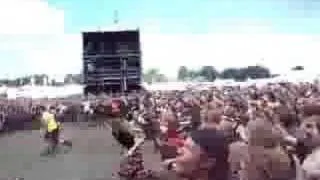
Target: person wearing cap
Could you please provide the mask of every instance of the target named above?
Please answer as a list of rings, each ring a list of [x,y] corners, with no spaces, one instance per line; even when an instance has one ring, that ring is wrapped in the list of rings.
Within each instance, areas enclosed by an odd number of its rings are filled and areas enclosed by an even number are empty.
[[[174,170],[179,176],[190,179],[205,180],[209,180],[213,179],[218,180],[225,180],[229,179],[229,167],[228,158],[229,152],[228,143],[226,138],[224,134],[220,130],[214,129],[201,129],[192,132],[185,142],[183,147],[179,148],[178,156],[174,160],[170,160],[172,165],[172,170]]]

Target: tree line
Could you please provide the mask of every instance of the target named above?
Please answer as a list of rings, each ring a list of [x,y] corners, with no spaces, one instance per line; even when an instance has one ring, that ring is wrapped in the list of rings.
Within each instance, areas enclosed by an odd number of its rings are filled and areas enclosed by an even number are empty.
[[[244,81],[250,78],[251,79],[268,78],[276,76],[267,68],[263,66],[256,65],[254,66],[250,66],[239,68],[226,68],[220,72],[213,66],[202,66],[201,68],[197,69],[188,68],[187,66],[180,66],[177,73],[177,79],[180,81],[207,81],[211,82],[217,79],[233,79],[237,81]],[[83,76],[80,72],[79,74],[66,74],[64,78],[63,82],[58,82],[54,79],[50,79],[49,75],[43,74],[37,74],[20,77],[13,79],[0,79],[0,84],[11,86],[20,86],[29,84],[42,85],[52,85],[56,86],[73,83],[78,84],[82,84],[83,80]],[[165,74],[161,73],[160,69],[155,68],[151,68],[146,70],[143,74],[143,81],[148,83],[157,82],[165,82],[169,81],[168,77]],[[300,70],[304,70],[304,66],[295,66],[290,69],[296,71]]]
[[[30,84],[39,85],[49,85],[58,86],[66,84],[70,84],[74,83],[77,84],[81,84],[82,82],[82,74],[66,74],[63,81],[61,82],[57,81],[54,79],[49,77],[49,75],[45,74],[35,74],[33,75],[29,75],[21,77],[19,77],[11,79],[6,78],[0,79],[0,84],[10,86],[21,86]]]
[[[254,66],[250,66],[239,68],[227,68],[220,72],[216,68],[212,66],[203,66],[198,69],[192,69],[185,66],[180,66],[177,75],[177,79],[181,81],[207,81],[212,82],[218,78],[223,79],[233,79],[237,81],[244,81],[249,78],[252,79],[266,78],[270,78],[272,75],[269,69],[263,66],[256,65]],[[150,69],[144,74],[144,78],[146,82],[160,82],[167,81],[167,78],[157,69]]]
[[[212,66],[204,66],[199,69],[196,70],[187,68],[186,66],[181,66],[178,71],[178,75],[177,76],[179,80],[190,80],[199,79],[205,81],[213,81],[217,79],[217,78],[226,79],[234,79],[238,81],[243,81],[249,78],[252,79],[267,78],[271,77],[271,73],[269,69],[265,67],[257,65],[253,66],[249,66],[240,68],[227,68],[220,72],[214,67]]]
[[[177,77],[178,81],[207,81],[211,82],[217,79],[217,78],[222,79],[233,79],[237,81],[244,81],[248,79],[253,79],[268,78],[278,76],[277,74],[272,74],[270,70],[266,67],[258,65],[253,65],[255,66],[251,66],[236,68],[227,68],[219,72],[214,66],[202,66],[201,68],[197,69],[188,68],[187,66],[180,66],[178,70]],[[168,79],[165,75],[161,73],[159,69],[150,69],[144,73],[144,78],[145,82],[164,82],[168,80]],[[298,65],[291,68],[292,71],[300,71],[304,70],[304,66]]]

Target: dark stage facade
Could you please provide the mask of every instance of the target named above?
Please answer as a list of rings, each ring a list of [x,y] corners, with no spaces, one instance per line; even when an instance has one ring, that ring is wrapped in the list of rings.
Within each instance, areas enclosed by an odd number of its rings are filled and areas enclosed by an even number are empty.
[[[83,69],[85,89],[85,93],[98,94],[103,92],[107,93],[114,92],[125,92],[135,90],[140,90],[142,78],[142,66],[141,59],[140,38],[140,34],[139,30],[129,30],[125,31],[89,32],[82,32],[83,46]]]

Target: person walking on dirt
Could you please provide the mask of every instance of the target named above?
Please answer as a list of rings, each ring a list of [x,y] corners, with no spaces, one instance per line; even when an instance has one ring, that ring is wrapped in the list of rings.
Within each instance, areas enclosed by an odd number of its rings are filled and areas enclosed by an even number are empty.
[[[45,129],[44,140],[47,142],[49,142],[48,154],[55,153],[59,144],[60,143],[66,146],[72,147],[72,143],[70,140],[60,139],[60,134],[62,127],[61,123],[56,120],[55,113],[55,109],[54,107],[50,107],[48,111],[44,106],[41,106],[40,109],[42,117],[41,118],[41,123],[42,125]]]
[[[53,111],[55,110],[54,107],[50,107],[48,110],[46,107],[42,106],[40,107],[41,115],[41,121],[42,127],[46,130],[42,130],[45,131],[44,136],[44,140],[47,142],[49,142],[50,146],[48,150],[48,153],[51,153],[55,151],[57,146],[59,142],[60,128],[60,124],[56,119]]]

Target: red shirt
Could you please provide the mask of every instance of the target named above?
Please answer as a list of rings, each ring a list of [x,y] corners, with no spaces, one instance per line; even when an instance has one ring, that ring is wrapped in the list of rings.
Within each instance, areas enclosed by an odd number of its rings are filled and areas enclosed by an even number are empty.
[[[182,147],[184,144],[184,140],[179,138],[169,138],[167,142],[167,144],[173,146],[178,147]]]
[[[167,135],[168,135],[168,139],[167,141],[168,145],[170,145],[178,147],[182,147],[184,145],[184,141],[181,137],[180,139],[178,132],[175,130],[168,130]]]
[[[178,132],[175,130],[168,130],[167,133],[167,137],[170,138],[178,138],[179,136]]]
[[[120,104],[120,103],[116,101],[112,101],[112,105],[111,103],[112,108],[112,112],[115,113],[120,112],[120,106],[119,108]]]

